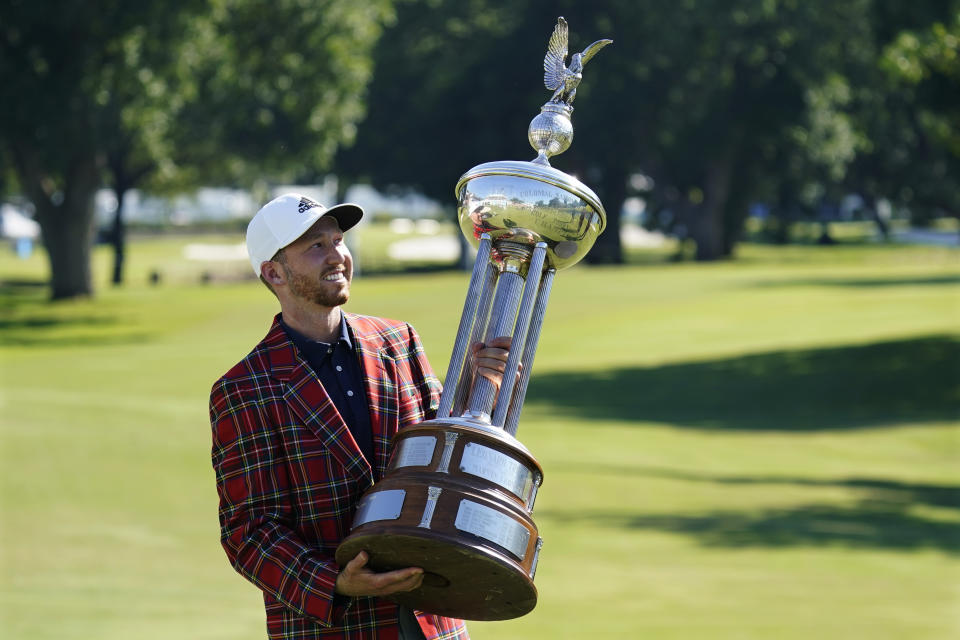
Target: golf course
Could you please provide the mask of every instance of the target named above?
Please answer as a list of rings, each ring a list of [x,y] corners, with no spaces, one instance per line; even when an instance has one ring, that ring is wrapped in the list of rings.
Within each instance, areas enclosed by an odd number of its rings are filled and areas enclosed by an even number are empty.
[[[522,619],[469,623],[475,640],[544,640],[561,638],[939,640],[960,637],[960,254],[956,248],[842,242],[834,246],[742,244],[736,260],[698,265],[634,251],[624,267],[573,267],[556,278],[517,436],[539,460],[545,475],[534,513],[544,543],[537,574],[538,606]],[[5,248],[0,257],[0,624],[5,640],[254,640],[265,637],[262,596],[231,568],[220,546],[207,405],[211,384],[264,336],[279,305],[242,262],[209,264],[184,258],[188,243],[239,244],[242,236],[195,237],[164,235],[131,240],[124,287],[109,286],[110,250],[98,246],[94,258],[95,298],[48,303],[46,259],[41,250],[22,260]],[[452,347],[469,275],[455,270],[365,271],[354,279],[348,311],[407,320],[416,327],[441,380]],[[384,243],[372,235],[359,253],[375,265]]]

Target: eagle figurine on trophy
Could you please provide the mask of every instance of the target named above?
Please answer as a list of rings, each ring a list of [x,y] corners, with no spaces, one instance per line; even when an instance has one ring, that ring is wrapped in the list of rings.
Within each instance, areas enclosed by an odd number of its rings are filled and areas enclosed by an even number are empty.
[[[544,83],[547,89],[556,90],[548,102],[572,105],[578,86],[582,79],[582,71],[587,62],[604,47],[614,41],[607,39],[601,39],[588,46],[583,52],[574,54],[571,59],[569,67],[564,66],[568,51],[568,24],[561,15],[548,44],[548,49],[544,62]]]

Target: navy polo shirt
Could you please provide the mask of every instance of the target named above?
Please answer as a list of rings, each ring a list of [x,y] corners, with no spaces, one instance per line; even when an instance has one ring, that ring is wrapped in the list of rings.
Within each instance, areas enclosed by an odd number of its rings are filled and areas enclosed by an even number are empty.
[[[368,403],[364,386],[360,362],[349,335],[348,326],[341,313],[341,327],[339,339],[334,344],[312,340],[299,333],[284,323],[281,316],[280,324],[314,372],[344,420],[363,454],[370,463],[374,466],[372,435]]]

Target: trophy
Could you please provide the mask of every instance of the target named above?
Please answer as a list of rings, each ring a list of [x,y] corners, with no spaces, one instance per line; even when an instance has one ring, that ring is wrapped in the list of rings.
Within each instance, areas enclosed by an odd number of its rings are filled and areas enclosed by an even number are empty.
[[[361,498],[350,533],[337,548],[336,559],[343,566],[361,551],[369,553],[369,566],[378,572],[414,566],[424,568],[423,584],[415,590],[390,596],[397,603],[430,613],[475,620],[502,620],[524,615],[535,607],[537,596],[534,580],[542,542],[531,513],[544,473],[536,459],[515,437],[555,272],[577,263],[587,253],[606,225],[606,214],[596,194],[577,179],[550,166],[549,158],[566,150],[572,141],[572,105],[585,63],[612,40],[599,40],[572,57],[567,67],[568,25],[561,16],[551,37],[544,63],[544,83],[554,94],[528,126],[528,139],[538,155],[534,160],[489,162],[472,168],[462,176],[455,187],[461,231],[478,250],[436,418],[404,428],[394,437],[391,460],[384,477]],[[484,377],[473,376],[468,354],[471,343],[511,335],[512,343],[500,389]]]

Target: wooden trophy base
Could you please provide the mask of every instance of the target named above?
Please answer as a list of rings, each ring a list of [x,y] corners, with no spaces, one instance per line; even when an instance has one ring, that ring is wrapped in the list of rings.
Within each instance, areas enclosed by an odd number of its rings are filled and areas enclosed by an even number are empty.
[[[389,599],[416,610],[471,620],[502,620],[522,616],[534,608],[538,597],[533,581],[542,540],[530,515],[537,488],[543,478],[539,465],[520,443],[501,430],[474,426],[459,418],[426,422],[403,430],[394,440],[394,455],[386,476],[362,497],[351,533],[340,545],[335,556],[341,567],[362,551],[368,552],[370,568],[378,572],[417,566],[425,571],[422,585],[413,591],[396,594]]]

